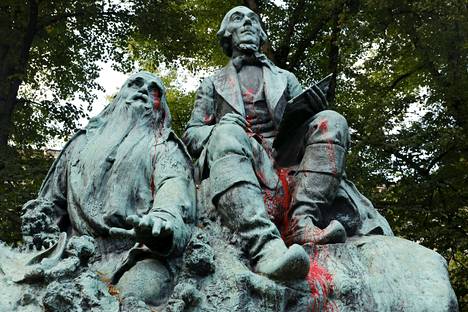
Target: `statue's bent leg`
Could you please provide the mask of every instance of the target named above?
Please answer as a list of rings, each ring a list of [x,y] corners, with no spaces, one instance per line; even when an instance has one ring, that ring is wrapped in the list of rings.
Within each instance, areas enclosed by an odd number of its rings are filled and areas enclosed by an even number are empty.
[[[338,220],[333,220],[328,224],[323,224],[322,212],[331,207],[336,196],[345,167],[345,161],[349,138],[348,126],[344,117],[333,111],[327,110],[316,114],[309,124],[309,128],[305,140],[306,146],[304,156],[300,164],[296,178],[296,187],[292,197],[291,210],[291,227],[286,235],[288,243],[296,243],[303,244],[308,243],[323,244],[344,242],[346,238],[346,230]]]
[[[281,238],[278,230],[268,217],[260,187],[254,172],[253,165],[252,147],[244,129],[236,125],[221,125],[215,127],[208,145],[208,163],[210,170],[210,189],[213,202],[222,217],[223,223],[238,233],[242,240],[242,244],[249,256],[257,272],[279,279],[289,279],[304,278],[309,270],[309,258],[301,246],[295,245],[288,249]]]

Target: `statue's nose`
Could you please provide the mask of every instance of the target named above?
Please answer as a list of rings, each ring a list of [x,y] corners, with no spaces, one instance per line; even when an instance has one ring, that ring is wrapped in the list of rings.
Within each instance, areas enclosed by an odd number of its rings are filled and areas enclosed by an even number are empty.
[[[148,95],[148,86],[145,84],[144,84],[139,88],[138,92],[142,93],[143,94]]]
[[[250,17],[246,16],[244,20],[244,25],[252,25],[252,21]]]

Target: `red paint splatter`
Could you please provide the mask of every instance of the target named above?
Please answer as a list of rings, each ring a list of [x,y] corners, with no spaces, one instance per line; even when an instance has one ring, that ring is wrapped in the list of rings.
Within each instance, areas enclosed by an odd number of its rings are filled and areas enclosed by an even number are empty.
[[[213,125],[215,123],[214,120],[214,115],[207,115],[204,117],[204,121],[205,125]]]
[[[331,165],[331,170],[333,175],[335,176],[337,175],[336,158],[335,149],[334,144],[332,139],[328,139],[327,142],[327,153],[330,165]],[[319,129],[324,135],[328,130],[328,124],[327,120],[322,120],[319,125]]]
[[[153,120],[154,136],[154,153],[152,157],[152,163],[153,171],[151,172],[150,185],[151,192],[153,199],[155,194],[155,180],[154,182],[156,155],[156,150],[158,138],[158,133],[160,137],[164,126],[164,121],[167,113],[163,110],[161,113],[162,120],[156,125],[157,120]],[[161,102],[161,94],[159,89],[154,89],[151,93],[153,100],[153,110],[157,112],[160,108]]]
[[[152,92],[153,100],[153,108],[154,110],[158,110],[160,107],[161,100],[160,97],[160,91],[156,89]]]
[[[329,297],[332,295],[334,290],[333,277],[328,271],[327,269],[319,264],[319,255],[317,246],[314,246],[313,256],[310,256],[310,268],[306,279],[309,285],[311,297],[313,301],[311,307],[311,311],[316,312],[314,311],[332,312],[337,311],[336,304],[329,301]],[[323,245],[322,249],[326,248]]]
[[[322,120],[319,125],[319,129],[322,133],[326,133],[328,130],[328,124],[327,120]]]
[[[255,95],[255,90],[253,88],[249,87],[244,94],[244,96],[247,102],[252,103],[253,103],[254,93]]]

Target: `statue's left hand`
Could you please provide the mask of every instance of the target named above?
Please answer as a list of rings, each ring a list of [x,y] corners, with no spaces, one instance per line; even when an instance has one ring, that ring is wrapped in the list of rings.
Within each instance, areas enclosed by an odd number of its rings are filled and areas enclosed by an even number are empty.
[[[143,243],[149,247],[154,240],[161,239],[166,239],[173,236],[173,226],[171,222],[163,219],[154,214],[149,214],[142,217],[136,215],[132,215],[126,218],[126,220],[129,224],[133,226],[133,229],[128,230],[120,228],[114,227],[110,228],[109,232],[111,236],[123,237],[135,239],[138,242]]]

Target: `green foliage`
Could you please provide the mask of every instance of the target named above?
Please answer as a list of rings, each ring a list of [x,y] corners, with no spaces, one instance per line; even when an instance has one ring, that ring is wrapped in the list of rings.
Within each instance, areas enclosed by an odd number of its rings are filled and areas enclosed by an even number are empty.
[[[437,1],[425,0],[287,0],[280,6],[273,1],[134,0],[119,8],[99,1],[41,1],[41,19],[45,20],[62,15],[72,15],[40,29],[35,37],[20,103],[15,113],[13,140],[19,146],[41,145],[54,136],[66,136],[75,126],[84,109],[65,104],[57,105],[59,99],[68,101],[77,95],[91,102],[98,70],[95,60],[116,59],[119,68],[127,72],[135,61],[141,67],[155,71],[162,62],[174,67],[183,66],[194,71],[223,65],[226,61],[215,35],[223,16],[232,6],[244,3],[260,14],[270,39],[263,50],[278,66],[293,71],[305,86],[331,72],[334,78],[329,96],[334,108],[346,117],[352,130],[353,145],[348,158],[348,175],[386,217],[397,235],[416,241],[441,253],[448,260],[450,276],[461,306],[468,306],[468,230],[467,226],[468,212],[468,50],[468,12],[466,0]],[[172,71],[164,77],[175,130],[180,136],[193,104],[193,93],[182,92],[176,86],[177,71]],[[0,28],[5,42],[14,42],[24,28],[27,12],[25,2],[5,1],[0,6]],[[2,189],[2,205],[17,209],[39,184],[35,182],[17,182],[31,187]],[[44,171],[33,177],[29,171],[36,166],[23,164],[24,169],[11,169],[8,174],[10,181],[40,181]],[[53,100],[45,103],[39,91],[44,84],[52,90]],[[24,153],[11,158],[25,160],[28,154]],[[18,239],[15,233],[9,241]]]
[[[13,149],[9,149],[0,156],[0,212],[0,239],[6,243],[15,244],[21,241],[20,224],[21,226],[20,215],[21,207],[29,200],[35,198],[38,190],[52,163],[53,157],[47,155],[42,152],[30,150],[18,152]]]
[[[233,6],[241,4],[240,0],[220,1],[214,0],[202,1],[198,0],[168,1],[143,1],[136,9],[136,18],[135,28],[129,43],[129,49],[131,56],[146,67],[156,67],[162,62],[170,63],[177,62],[194,71],[198,70],[202,66],[222,65],[226,60],[216,38],[216,34],[223,16]]]
[[[181,138],[183,133],[185,129],[185,126],[190,118],[193,104],[195,99],[195,92],[184,92],[180,90],[180,87],[177,83],[177,70],[174,68],[167,73],[162,73],[156,69],[152,69],[162,80],[166,88],[166,96],[170,110],[172,119],[172,128],[177,135]],[[150,68],[146,68],[147,70],[151,70]]]
[[[126,40],[129,29],[132,13],[129,6],[125,6],[104,0],[68,1],[29,1],[3,0],[0,5],[0,33],[1,37],[0,52],[0,96],[9,99],[13,98],[13,111],[12,116],[14,120],[10,140],[16,147],[41,147],[46,142],[57,137],[63,138],[75,131],[80,118],[85,115],[84,107],[76,106],[69,103],[74,99],[80,99],[90,105],[95,98],[93,91],[101,88],[96,82],[100,69],[97,62],[109,59],[123,60],[123,50],[116,48],[118,43]],[[1,111],[2,122],[9,113]],[[16,82],[21,85],[20,91],[15,87]],[[33,120],[28,120],[27,115],[33,116]]]

